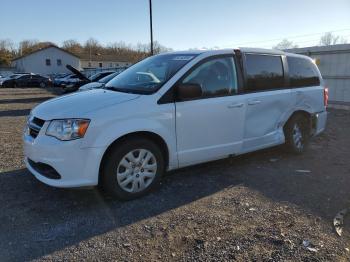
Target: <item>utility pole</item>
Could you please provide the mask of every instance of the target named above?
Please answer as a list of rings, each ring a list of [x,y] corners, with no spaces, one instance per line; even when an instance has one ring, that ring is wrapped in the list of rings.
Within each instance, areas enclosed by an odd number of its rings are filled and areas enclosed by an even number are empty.
[[[152,18],[152,0],[149,0],[149,4],[150,20],[150,29],[151,45],[151,55],[155,54],[154,53],[153,48],[153,33]]]

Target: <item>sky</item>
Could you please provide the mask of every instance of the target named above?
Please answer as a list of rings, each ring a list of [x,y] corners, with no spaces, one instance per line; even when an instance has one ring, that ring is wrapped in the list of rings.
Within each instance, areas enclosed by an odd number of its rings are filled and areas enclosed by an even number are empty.
[[[301,46],[309,46],[317,44],[321,35],[325,32],[332,31],[337,35],[344,36],[350,43],[350,0],[246,0],[242,1],[236,0],[153,0],[153,29],[154,39],[163,45],[178,50],[186,50],[192,48],[226,48],[242,46],[257,47],[270,47],[286,38]],[[104,45],[121,41],[132,45],[149,42],[149,13],[148,0],[34,0],[0,0],[0,39],[9,39],[16,43],[25,39],[35,39],[41,41],[51,41],[60,45],[64,40],[73,39],[83,43],[91,36]]]

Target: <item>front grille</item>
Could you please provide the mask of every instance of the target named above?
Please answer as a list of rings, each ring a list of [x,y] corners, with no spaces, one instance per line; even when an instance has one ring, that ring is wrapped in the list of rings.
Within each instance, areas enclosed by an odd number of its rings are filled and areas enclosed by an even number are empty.
[[[35,117],[30,119],[29,120],[28,125],[29,131],[29,135],[34,138],[36,138],[38,135],[41,129],[45,122],[46,121]]]

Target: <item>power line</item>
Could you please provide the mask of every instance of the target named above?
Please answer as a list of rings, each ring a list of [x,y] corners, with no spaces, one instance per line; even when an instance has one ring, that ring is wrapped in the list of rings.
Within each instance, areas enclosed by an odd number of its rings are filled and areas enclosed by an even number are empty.
[[[318,38],[316,39],[311,39],[299,41],[294,41],[293,44],[299,45],[305,43],[316,42],[320,42],[320,39]],[[261,47],[271,48],[271,45],[267,44],[263,45]],[[344,35],[340,36],[346,39],[349,37],[350,37],[350,35]]]
[[[153,47],[153,27],[152,22],[153,24],[152,17],[152,0],[149,0],[149,7],[150,23],[150,37],[151,41],[150,45],[151,49],[150,47],[151,51],[151,55],[152,57],[154,52]]]

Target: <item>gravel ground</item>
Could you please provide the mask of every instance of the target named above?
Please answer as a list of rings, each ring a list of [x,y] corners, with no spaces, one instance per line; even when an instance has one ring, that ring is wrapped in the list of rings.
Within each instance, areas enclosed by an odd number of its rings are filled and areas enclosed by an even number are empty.
[[[211,261],[215,260],[258,261],[350,261],[350,216],[345,219],[345,230],[342,237],[337,236],[332,225],[333,218],[338,211],[350,206],[350,162],[350,111],[330,110],[327,132],[313,140],[307,152],[300,156],[286,154],[280,147],[167,173],[159,190],[139,200],[123,202],[104,197],[96,189],[72,190],[51,188],[39,182],[24,168],[21,137],[26,115],[34,105],[56,95],[56,90],[26,89],[0,89],[0,247],[0,261],[36,260],[41,261],[63,260],[166,261]],[[303,241],[308,241],[313,249],[304,248]],[[310,172],[297,172],[304,169]]]

